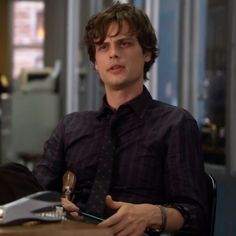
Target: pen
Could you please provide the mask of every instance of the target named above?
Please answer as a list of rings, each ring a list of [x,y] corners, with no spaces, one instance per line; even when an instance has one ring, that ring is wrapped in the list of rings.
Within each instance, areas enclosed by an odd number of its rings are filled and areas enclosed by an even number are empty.
[[[84,216],[96,221],[100,222],[104,220],[104,219],[101,218],[90,214],[82,211],[81,211],[78,213],[82,216]]]

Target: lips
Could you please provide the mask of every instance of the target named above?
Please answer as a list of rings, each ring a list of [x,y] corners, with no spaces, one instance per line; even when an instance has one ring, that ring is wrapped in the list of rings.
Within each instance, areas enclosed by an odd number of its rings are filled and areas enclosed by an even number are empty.
[[[124,66],[116,64],[117,65],[113,65],[107,70],[110,71],[119,71],[125,68]]]

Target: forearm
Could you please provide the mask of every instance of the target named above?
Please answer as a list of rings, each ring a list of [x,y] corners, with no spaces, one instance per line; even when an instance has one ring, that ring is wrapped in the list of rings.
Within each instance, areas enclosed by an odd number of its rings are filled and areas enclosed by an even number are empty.
[[[180,212],[174,208],[155,205],[147,204],[148,210],[148,228],[155,229],[161,229],[164,225],[164,231],[171,232],[175,232],[181,229],[184,224],[184,218]],[[161,209],[162,207],[162,211]]]

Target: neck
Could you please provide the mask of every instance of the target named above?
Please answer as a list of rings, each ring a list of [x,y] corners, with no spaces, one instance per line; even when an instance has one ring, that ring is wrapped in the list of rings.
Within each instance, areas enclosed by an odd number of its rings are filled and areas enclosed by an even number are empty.
[[[119,90],[107,90],[106,88],[106,95],[107,101],[110,107],[116,110],[123,104],[128,102],[141,94],[143,90],[143,84],[140,88],[139,86],[136,90],[123,89]]]

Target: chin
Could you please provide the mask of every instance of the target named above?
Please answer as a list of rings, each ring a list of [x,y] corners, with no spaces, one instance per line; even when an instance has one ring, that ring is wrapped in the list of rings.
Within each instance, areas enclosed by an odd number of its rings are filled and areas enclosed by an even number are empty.
[[[127,82],[119,82],[121,83],[116,83],[110,84],[110,87],[114,90],[118,90],[116,91],[120,90],[123,90],[128,88],[132,88],[130,87],[134,86],[134,84]]]
[[[122,90],[128,86],[124,86],[123,84],[114,84],[110,86],[109,86],[112,90],[116,90],[117,91]]]

